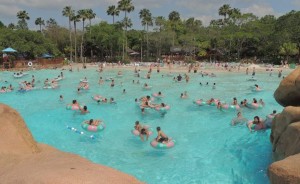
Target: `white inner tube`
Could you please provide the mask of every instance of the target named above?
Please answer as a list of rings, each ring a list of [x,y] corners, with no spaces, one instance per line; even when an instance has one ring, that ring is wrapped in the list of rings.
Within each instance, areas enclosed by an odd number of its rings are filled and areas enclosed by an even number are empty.
[[[30,67],[34,64],[32,62],[28,62],[28,66]]]

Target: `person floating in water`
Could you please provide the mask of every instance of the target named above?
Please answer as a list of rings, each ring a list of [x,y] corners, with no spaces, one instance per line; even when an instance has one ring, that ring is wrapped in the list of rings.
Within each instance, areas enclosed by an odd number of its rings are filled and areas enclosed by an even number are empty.
[[[140,125],[139,121],[136,121],[135,124],[134,128],[141,134],[139,135],[141,140],[144,141],[144,136],[146,136],[146,141],[147,141],[150,135],[148,128],[144,126]]]
[[[156,141],[162,143],[167,143],[169,140],[168,136],[162,131],[160,127],[157,127],[156,129],[158,134],[156,138]]]

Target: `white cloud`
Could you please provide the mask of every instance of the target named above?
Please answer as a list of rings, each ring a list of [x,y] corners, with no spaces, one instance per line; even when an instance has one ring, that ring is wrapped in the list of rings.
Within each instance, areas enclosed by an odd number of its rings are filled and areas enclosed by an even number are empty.
[[[252,6],[245,8],[243,8],[240,10],[244,13],[252,13],[257,16],[260,17],[262,17],[266,15],[276,15],[276,14],[274,10],[271,6],[267,5],[262,5],[255,4],[251,5]]]

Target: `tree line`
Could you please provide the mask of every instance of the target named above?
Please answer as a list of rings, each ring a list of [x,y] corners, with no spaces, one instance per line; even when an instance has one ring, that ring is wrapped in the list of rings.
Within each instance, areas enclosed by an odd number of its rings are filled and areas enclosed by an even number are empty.
[[[35,18],[35,24],[40,27],[38,31],[28,30],[27,21],[30,20],[29,14],[24,10],[17,13],[18,22],[15,26],[14,24],[4,25],[0,20],[0,48],[12,47],[19,51],[24,57],[32,59],[44,53],[48,53],[58,56],[68,57],[71,60],[77,62],[83,62],[85,57],[91,60],[103,60],[115,62],[120,60],[127,61],[131,58],[130,53],[140,60],[145,61],[154,61],[164,55],[183,55],[189,63],[198,60],[210,59],[225,61],[239,61],[243,59],[250,59],[262,62],[268,62],[275,63],[284,60],[292,62],[300,62],[300,11],[291,11],[277,18],[271,14],[260,18],[252,13],[242,13],[238,8],[232,8],[229,4],[225,4],[219,8],[219,19],[212,20],[208,26],[204,26],[201,20],[196,19],[192,17],[185,20],[181,18],[180,12],[174,11],[170,12],[168,17],[158,16],[153,16],[149,9],[143,9],[137,12],[144,30],[139,30],[131,29],[133,24],[128,14],[134,12],[135,8],[131,0],[120,0],[116,5],[108,6],[106,14],[112,16],[112,23],[105,21],[92,25],[90,21],[97,16],[92,9],[83,9],[76,11],[70,6],[63,7],[62,15],[68,19],[69,24],[68,29],[57,24],[56,20],[52,18],[46,21],[41,17]],[[124,15],[122,20],[116,21],[114,19],[120,15],[121,11]]]

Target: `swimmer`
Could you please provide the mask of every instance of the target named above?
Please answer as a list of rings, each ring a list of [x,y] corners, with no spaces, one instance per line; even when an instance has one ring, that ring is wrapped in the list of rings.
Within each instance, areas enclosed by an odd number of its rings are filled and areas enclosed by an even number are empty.
[[[140,133],[140,137],[143,142],[144,140],[144,135],[146,135],[146,142],[148,139],[150,134],[149,133],[148,129],[145,127],[140,125],[139,121],[136,121],[135,124],[134,129],[135,127],[135,131],[136,130]]]
[[[127,93],[126,92],[125,88],[124,90],[123,88],[123,94]]]
[[[213,85],[212,89],[216,89],[216,83],[213,83]]]
[[[238,105],[237,98],[235,96],[233,99],[232,105]]]
[[[60,95],[59,100],[62,101],[63,101],[63,97],[64,96]]]
[[[261,98],[258,103],[262,105],[263,106],[265,106],[265,103]]]
[[[81,112],[82,115],[89,113],[91,112],[89,110],[88,112],[87,106],[84,106],[82,109],[79,105],[80,108],[79,108]]]
[[[237,115],[237,117],[232,121],[232,125],[237,125],[238,123],[242,123],[246,121],[247,121],[246,118],[243,117],[241,112],[238,112]]]
[[[253,121],[248,124],[248,128],[250,131],[251,132],[254,130],[258,130],[266,128],[265,127],[263,123],[258,116],[255,116]]]
[[[93,126],[97,126],[101,124],[102,121],[100,120],[95,120],[91,119],[87,122],[84,123],[86,123]]]
[[[109,103],[112,104],[116,104],[116,101],[115,103],[114,98],[110,98],[110,99]]]
[[[182,92],[180,98],[184,99],[188,98],[187,91],[183,91],[185,92],[183,94]]]
[[[168,136],[162,131],[160,127],[157,127],[156,129],[158,134],[156,138],[156,141],[161,143],[165,143],[164,144],[168,142],[169,140]]]

